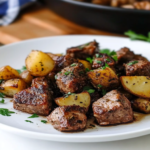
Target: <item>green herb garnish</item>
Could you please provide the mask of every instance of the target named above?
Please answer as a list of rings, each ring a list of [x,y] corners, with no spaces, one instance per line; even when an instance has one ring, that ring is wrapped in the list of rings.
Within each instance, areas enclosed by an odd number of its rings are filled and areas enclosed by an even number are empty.
[[[77,65],[76,64],[74,63],[69,66],[73,67]]]
[[[128,37],[132,40],[141,40],[145,41],[150,42],[150,32],[148,32],[148,36],[145,36],[141,34],[138,34],[131,30],[128,31],[124,33],[125,35],[130,36]]]
[[[28,69],[24,66],[22,68],[17,70],[18,73],[20,74],[24,71]]]
[[[33,122],[29,120],[24,120],[27,122],[33,123]]]
[[[90,62],[92,65],[93,59],[94,58],[87,57],[86,60]]]
[[[33,116],[27,117],[30,118],[36,118],[40,117],[36,114],[31,115]]]
[[[130,62],[126,65],[130,66],[134,64],[138,63],[138,61],[133,61],[131,62]]]
[[[88,72],[91,70],[88,68],[86,68],[85,71]]]
[[[96,57],[99,58],[99,54],[95,54]]]
[[[70,71],[66,71],[64,74],[67,76],[68,75],[71,73]]]
[[[55,75],[55,81],[57,79],[57,75]]]
[[[0,93],[0,98],[4,98],[6,96],[2,93]]]
[[[100,88],[103,86],[99,84],[96,86]]]
[[[103,70],[107,68],[108,67],[110,66],[106,63],[104,64],[106,65],[100,68],[103,69]]]
[[[106,60],[110,62],[111,61],[108,57]]]
[[[1,79],[0,82],[0,84],[5,80],[3,79]]]
[[[46,124],[48,122],[45,120],[41,120],[41,122]]]
[[[98,64],[101,64],[103,62],[101,61],[97,61]]]
[[[3,98],[0,102],[1,103],[3,103],[4,105],[5,100]]]
[[[0,114],[4,116],[12,116],[9,114],[15,113],[15,112],[7,110],[9,109],[4,108],[0,108]]]
[[[69,92],[63,96],[66,98],[70,95],[75,95],[75,93],[73,93]]]
[[[95,92],[95,89],[93,89],[89,86],[85,86],[83,89],[83,91],[87,91],[90,95],[91,94]]]
[[[107,91],[106,93],[106,90],[102,89],[102,94],[103,96],[106,95]]]
[[[109,55],[107,56],[111,56],[116,62],[118,59],[117,54],[114,50],[112,51],[109,49],[103,49],[99,51],[101,52],[99,53],[103,53]],[[107,59],[108,59],[108,58],[107,57]]]

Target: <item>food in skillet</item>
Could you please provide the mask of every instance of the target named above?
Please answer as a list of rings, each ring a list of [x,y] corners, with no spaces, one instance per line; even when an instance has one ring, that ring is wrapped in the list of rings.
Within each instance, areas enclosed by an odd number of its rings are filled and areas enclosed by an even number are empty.
[[[77,0],[75,1],[89,2],[95,4],[108,6],[117,7],[125,8],[130,9],[146,10],[150,10],[150,1],[148,0]]]
[[[48,121],[52,124],[54,128],[62,132],[75,131],[80,131],[86,128],[87,121],[89,116],[94,116],[98,124],[102,126],[119,124],[131,122],[134,120],[133,111],[136,111],[144,113],[150,113],[150,63],[146,58],[141,55],[133,53],[129,48],[125,47],[115,52],[107,49],[99,49],[99,44],[95,41],[66,49],[66,55],[49,53],[35,50],[30,53],[25,60],[26,66],[26,70],[18,73],[17,71],[9,66],[0,67],[0,93],[13,98],[13,105],[14,109],[32,114],[35,116],[39,115],[46,116]]]

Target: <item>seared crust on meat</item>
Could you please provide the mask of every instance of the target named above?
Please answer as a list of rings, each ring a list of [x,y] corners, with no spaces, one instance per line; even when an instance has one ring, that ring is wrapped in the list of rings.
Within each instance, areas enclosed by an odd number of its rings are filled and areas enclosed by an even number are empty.
[[[86,126],[87,118],[85,114],[86,113],[86,109],[78,106],[64,106],[62,107],[58,107],[47,117],[48,121],[52,124],[54,128],[58,130],[63,132],[76,131],[80,131],[84,130]]]
[[[87,78],[85,70],[83,64],[79,63],[74,63],[73,66],[70,66],[65,68],[60,72],[56,74],[56,81],[57,85],[61,91],[62,93],[66,93],[70,92],[73,93],[82,91],[83,87],[87,84]]]
[[[133,112],[131,106],[131,104],[127,98],[122,94],[116,90],[114,90],[110,92],[106,94],[106,95],[95,102],[93,104],[93,109],[94,115],[96,119],[100,126],[101,125],[112,125],[116,124],[125,123],[133,121]]]
[[[135,62],[137,62],[137,63],[130,65],[128,64],[131,62],[131,63],[135,61],[131,61],[130,62],[126,64],[124,64],[126,72],[126,75],[129,76],[150,76],[150,62],[146,61],[139,60]]]
[[[122,48],[118,51],[117,52],[118,61],[119,63],[121,62],[124,63],[122,62],[127,62],[131,60],[133,60],[134,56],[134,53],[132,51],[131,52],[129,48],[125,47],[123,48]]]
[[[52,96],[51,89],[49,87],[48,82],[45,77],[41,77],[33,79],[32,83],[32,87],[31,87],[20,92],[14,95],[13,102],[14,109],[15,109],[29,113],[33,114],[34,113],[38,114],[39,115],[49,115],[50,111],[51,111],[52,103]]]
[[[98,43],[95,41],[91,42],[75,47],[74,47],[67,49],[67,54],[68,54],[72,57],[80,59],[86,59],[88,57],[92,57],[97,51],[98,53],[99,48]]]
[[[111,57],[106,54],[103,54],[97,53],[93,61],[92,68],[97,69],[98,68],[100,68],[106,65],[104,64],[106,63],[112,68],[114,68],[115,62],[115,60]]]

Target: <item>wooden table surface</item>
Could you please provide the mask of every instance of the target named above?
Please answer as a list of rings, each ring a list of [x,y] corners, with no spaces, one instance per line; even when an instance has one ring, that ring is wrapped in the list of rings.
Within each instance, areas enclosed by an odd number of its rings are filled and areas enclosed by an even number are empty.
[[[118,35],[116,34],[115,34],[103,31],[92,29],[78,25],[74,23],[59,16],[47,8],[43,7],[44,6],[36,7],[36,8],[33,6],[29,8],[25,11],[18,17],[18,19],[11,24],[7,26],[0,27],[0,43],[7,44],[24,40],[34,38],[41,37],[58,35],[77,34],[88,34],[107,35]]]

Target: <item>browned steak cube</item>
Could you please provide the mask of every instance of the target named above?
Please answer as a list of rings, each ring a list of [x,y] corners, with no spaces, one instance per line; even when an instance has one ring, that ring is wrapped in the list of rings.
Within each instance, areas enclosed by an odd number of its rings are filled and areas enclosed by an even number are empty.
[[[95,55],[95,57],[93,61],[92,68],[97,69],[98,68],[100,68],[106,65],[104,64],[106,63],[112,68],[114,68],[115,62],[115,60],[111,57],[106,54],[102,54],[98,53]]]
[[[150,76],[150,62],[146,61],[138,60],[139,61],[133,60],[135,61],[131,61],[124,65],[125,67],[127,77],[128,76]]]
[[[58,107],[47,117],[48,121],[52,124],[54,128],[58,130],[63,132],[72,131],[80,131],[85,129],[87,121],[87,118],[85,114],[85,108],[84,108],[77,106],[64,106],[62,107]]]
[[[82,91],[83,87],[86,85],[87,81],[86,73],[84,68],[83,65],[84,64],[79,63],[75,63],[70,66],[65,68],[60,72],[56,74],[56,81],[57,85],[61,91],[62,93],[66,93],[71,92],[71,93],[78,92]]]
[[[75,47],[74,47],[67,49],[67,54],[68,54],[72,57],[80,59],[86,59],[88,57],[92,57],[95,53],[99,51],[99,47],[97,42],[95,41],[91,42]]]
[[[48,53],[54,61],[55,63],[55,67],[53,71],[56,72],[58,72],[62,69],[76,62],[78,62],[76,58],[75,60],[75,58],[70,56],[69,54],[62,56],[58,56],[54,54],[50,53]]]
[[[112,125],[116,124],[125,123],[133,121],[133,112],[131,106],[131,104],[127,98],[122,94],[116,90],[114,90],[108,93],[103,97],[99,99],[95,102],[93,104],[93,109],[94,115],[96,119],[100,126],[101,125]]]
[[[131,50],[130,52],[130,49],[125,47],[123,48],[122,48],[118,51],[117,52],[118,61],[121,62],[127,62],[133,59],[134,58],[134,54]]]
[[[13,105],[15,109],[25,112],[33,114],[35,113],[35,114],[47,116],[50,113],[52,105],[52,94],[50,89],[49,88],[47,80],[43,77],[41,77],[33,79],[32,85],[33,86],[20,92],[14,95],[13,101]]]
[[[134,55],[134,59],[133,57],[134,60],[140,60],[147,61],[149,60],[145,57],[141,55]]]

